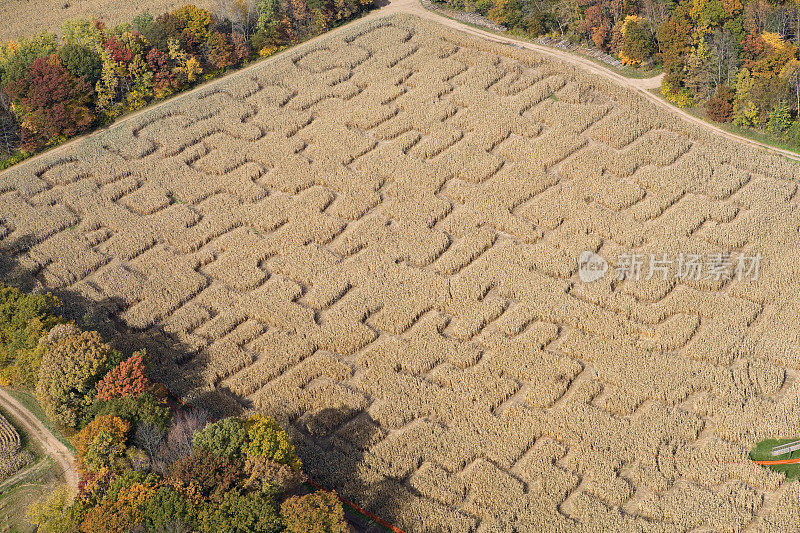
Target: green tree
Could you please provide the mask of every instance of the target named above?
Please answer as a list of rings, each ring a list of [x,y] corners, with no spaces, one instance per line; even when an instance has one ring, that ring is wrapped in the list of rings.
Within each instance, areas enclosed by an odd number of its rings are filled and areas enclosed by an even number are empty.
[[[37,350],[40,338],[56,325],[64,320],[54,314],[62,303],[50,293],[28,295],[15,288],[0,283],[0,384],[34,387],[41,363],[41,354]]]
[[[258,492],[250,493],[242,493],[238,490],[234,489],[224,495],[219,503],[213,502],[206,504],[201,516],[201,531],[211,533],[270,533],[280,531],[283,526],[275,503],[269,496]]]
[[[790,114],[788,105],[781,103],[770,111],[767,122],[767,129],[769,132],[779,136],[788,131],[792,124],[792,119]]]
[[[107,400],[96,399],[93,405],[86,412],[83,418],[87,420],[97,416],[112,415],[136,422],[136,424],[145,423],[164,429],[168,426],[170,419],[169,409],[163,401],[148,392],[135,396],[129,396]]]
[[[650,61],[656,50],[655,36],[649,23],[644,19],[640,17],[628,17],[623,25],[622,38],[620,49],[620,57],[624,57],[631,62],[637,64],[642,64]]]
[[[219,456],[223,456],[231,458],[238,458],[242,456],[243,450],[247,436],[247,432],[241,420],[234,417],[230,417],[207,425],[202,429],[194,433],[192,444],[193,449],[202,449]]]
[[[102,60],[100,54],[86,46],[75,44],[66,44],[60,48],[57,54],[65,68],[75,77],[84,79],[90,87],[94,87],[99,79],[102,71]]]
[[[155,492],[144,504],[142,510],[142,525],[146,531],[186,531],[193,530],[197,527],[196,518],[198,511],[185,495],[169,486],[161,486]]]

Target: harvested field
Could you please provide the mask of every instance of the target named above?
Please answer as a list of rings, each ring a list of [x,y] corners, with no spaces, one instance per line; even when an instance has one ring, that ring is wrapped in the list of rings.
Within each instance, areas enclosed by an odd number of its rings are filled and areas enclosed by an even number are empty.
[[[0,20],[4,22],[0,26],[0,43],[32,35],[44,30],[58,33],[64,20],[78,18],[103,20],[106,24],[112,26],[124,22],[129,23],[142,12],[147,11],[156,16],[162,13],[176,9],[186,4],[182,0],[138,0],[134,2],[121,2],[114,0],[3,0],[0,4]],[[193,0],[193,5],[214,11],[221,5],[220,0]]]
[[[474,39],[406,15],[357,23],[120,123],[112,128],[0,174],[0,245],[12,263],[3,276],[57,290],[73,310],[91,310],[85,321],[102,324],[158,357],[163,380],[186,400],[219,413],[255,408],[288,423],[310,477],[409,531],[683,531],[708,525],[723,531],[797,529],[796,484],[747,460],[747,451],[760,439],[793,435],[800,422],[800,341],[796,330],[800,276],[796,164],[713,137],[618,87],[532,53]],[[579,280],[578,257],[587,249],[610,259],[622,254],[730,253],[762,256],[759,279]]]

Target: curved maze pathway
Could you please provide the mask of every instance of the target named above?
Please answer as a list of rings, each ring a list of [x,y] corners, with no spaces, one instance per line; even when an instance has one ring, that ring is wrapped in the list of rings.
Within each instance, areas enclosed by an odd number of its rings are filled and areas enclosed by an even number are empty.
[[[746,459],[753,442],[797,428],[800,385],[785,377],[800,366],[800,344],[793,332],[800,279],[796,165],[783,159],[710,135],[608,80],[527,51],[480,40],[407,15],[365,20],[130,118],[107,130],[0,174],[0,249],[17,264],[12,273],[87,304],[133,347],[147,347],[172,391],[219,414],[258,408],[288,424],[311,478],[409,531],[454,530],[683,531],[711,524],[726,529],[792,528],[800,489]],[[577,258],[584,249],[597,251],[613,262],[618,254],[741,253],[764,256],[759,279],[615,281],[611,275],[588,285],[577,278]]]

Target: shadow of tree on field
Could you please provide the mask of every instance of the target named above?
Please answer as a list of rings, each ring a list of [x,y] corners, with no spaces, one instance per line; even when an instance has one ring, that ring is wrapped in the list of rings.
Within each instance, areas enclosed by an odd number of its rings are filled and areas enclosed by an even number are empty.
[[[158,324],[143,330],[129,328],[119,317],[128,306],[118,298],[90,299],[76,290],[65,288],[46,288],[41,270],[24,266],[15,258],[37,242],[31,235],[15,239],[12,248],[0,239],[0,281],[27,292],[51,292],[62,301],[60,313],[83,329],[98,331],[109,344],[126,354],[145,348],[155,379],[165,383],[174,396],[188,398],[188,403],[209,413],[213,419],[240,414],[253,408],[251,402],[226,388],[207,390],[205,375],[209,358],[197,350],[182,343]],[[401,482],[364,472],[372,472],[365,462],[370,447],[384,437],[385,433],[366,411],[347,408],[327,408],[305,413],[287,427],[310,480],[326,489],[332,489],[348,500],[391,523],[400,524],[403,509],[408,505],[409,489],[398,490]],[[349,509],[345,515],[358,533],[382,532],[386,529]],[[180,390],[173,388],[178,382]]]
[[[347,408],[325,408],[312,413],[306,413],[291,426],[292,437],[307,473],[312,480],[327,489],[335,489],[339,495],[370,511],[382,519],[399,526],[403,519],[403,510],[410,504],[408,488],[401,486],[400,481],[382,477],[372,471],[366,458],[372,445],[384,438],[386,434],[366,411]],[[361,533],[383,532],[387,530],[363,516],[351,511],[346,513],[349,522]],[[418,525],[421,530],[434,531],[430,525]]]

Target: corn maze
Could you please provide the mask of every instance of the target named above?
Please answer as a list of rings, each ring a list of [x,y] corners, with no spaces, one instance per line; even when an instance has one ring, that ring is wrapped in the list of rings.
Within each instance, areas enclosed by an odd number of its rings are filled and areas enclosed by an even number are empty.
[[[31,276],[40,287],[71,293],[110,316],[116,329],[157,359],[160,373],[173,392],[218,414],[254,408],[288,423],[309,477],[409,531],[685,531],[708,526],[718,530],[788,531],[798,528],[800,487],[747,460],[749,447],[763,438],[794,434],[800,420],[800,340],[797,332],[800,240],[796,164],[713,137],[603,80],[519,49],[483,42],[411,17],[395,16],[360,22],[134,117],[100,133],[0,174],[0,247],[13,261],[6,276]],[[763,256],[759,279],[619,280],[610,275],[589,284],[578,279],[578,256],[587,249],[612,260],[623,253],[660,254],[736,252]]]

